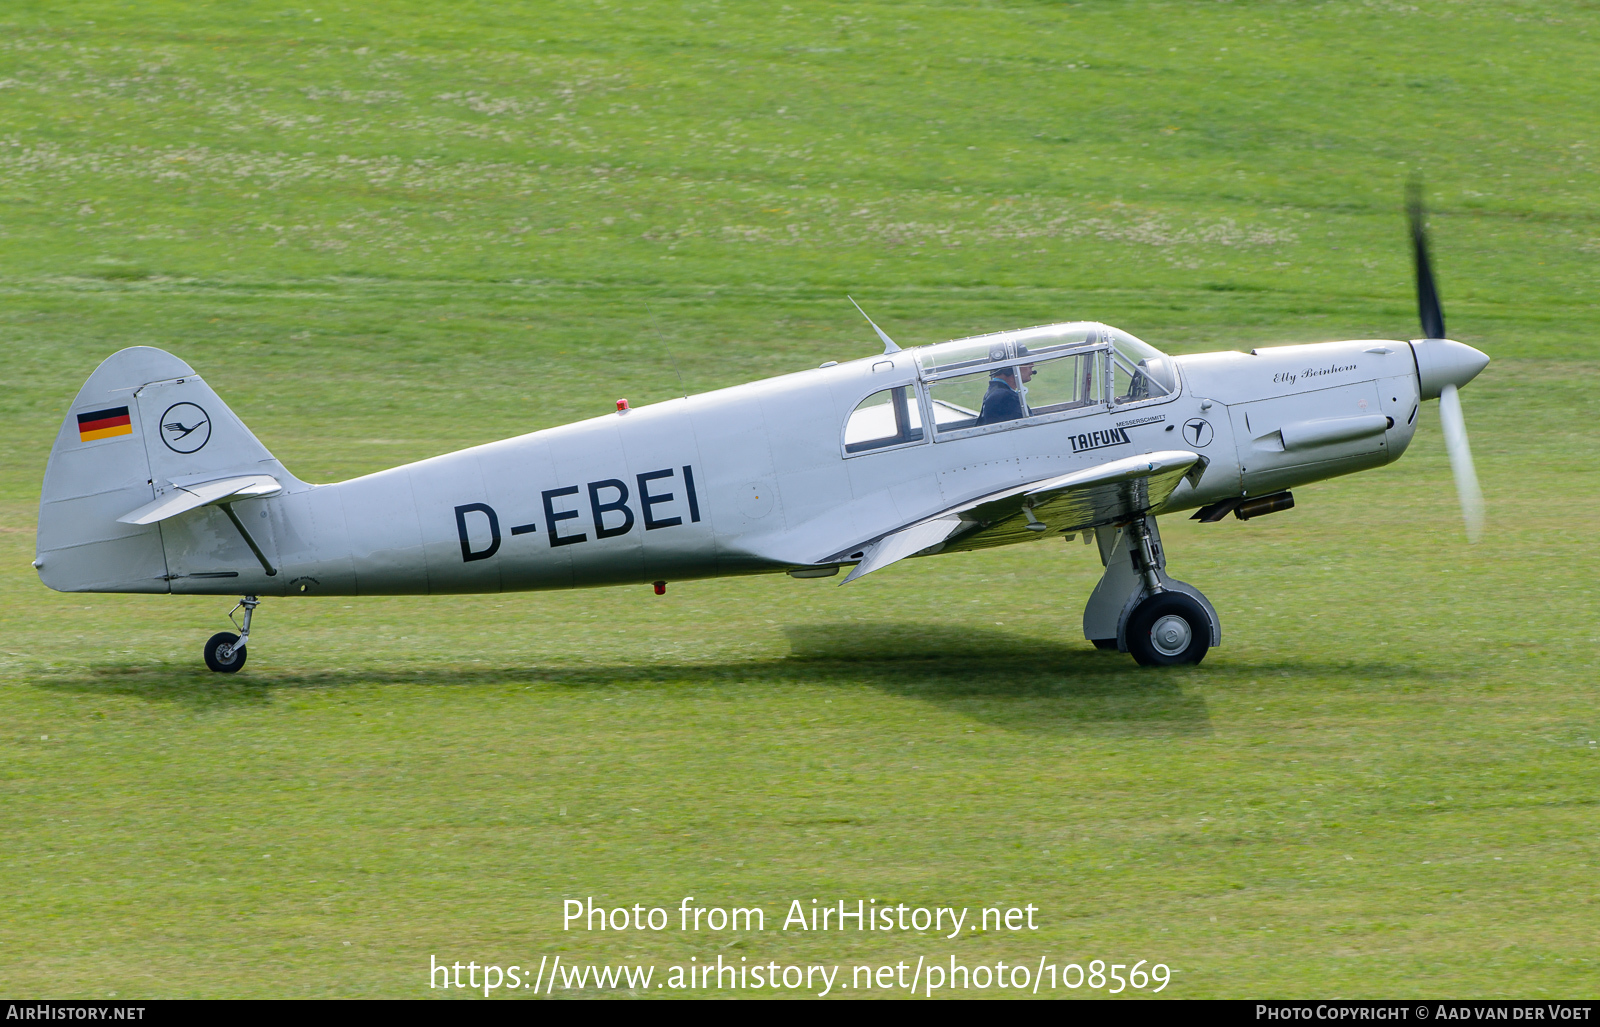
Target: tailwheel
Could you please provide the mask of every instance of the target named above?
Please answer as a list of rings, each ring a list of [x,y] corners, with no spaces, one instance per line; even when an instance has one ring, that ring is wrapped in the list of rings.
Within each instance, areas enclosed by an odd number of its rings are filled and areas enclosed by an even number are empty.
[[[1128,651],[1141,666],[1195,665],[1201,662],[1209,649],[1211,630],[1209,616],[1201,604],[1189,596],[1175,591],[1161,591],[1144,600],[1128,619],[1125,636]]]
[[[207,666],[213,671],[221,673],[234,673],[245,665],[248,650],[244,647],[238,647],[239,636],[230,632],[219,632],[209,639],[204,648],[204,658]]]
[[[237,634],[230,632],[219,632],[209,639],[204,648],[205,663],[212,671],[222,673],[234,673],[243,667],[246,661],[250,630],[254,611],[261,603],[255,595],[245,595],[228,617],[239,630]],[[234,613],[243,610],[243,623],[234,620]]]

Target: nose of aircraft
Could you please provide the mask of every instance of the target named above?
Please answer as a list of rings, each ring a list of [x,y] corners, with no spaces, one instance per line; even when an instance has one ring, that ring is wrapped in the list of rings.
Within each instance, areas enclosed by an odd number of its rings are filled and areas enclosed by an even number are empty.
[[[1461,343],[1445,339],[1426,339],[1411,342],[1419,377],[1421,399],[1437,399],[1448,384],[1460,388],[1472,380],[1490,363],[1490,358],[1479,350]]]

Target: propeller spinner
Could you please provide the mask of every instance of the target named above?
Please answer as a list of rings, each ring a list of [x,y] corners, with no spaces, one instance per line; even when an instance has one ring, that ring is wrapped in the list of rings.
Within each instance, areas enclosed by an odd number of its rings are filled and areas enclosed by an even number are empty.
[[[1457,389],[1471,381],[1489,362],[1489,357],[1474,348],[1446,339],[1443,315],[1431,267],[1421,183],[1414,179],[1408,187],[1407,210],[1412,242],[1419,312],[1424,338],[1411,343],[1416,358],[1422,399],[1439,398],[1440,418],[1469,540],[1475,543],[1481,536],[1484,523],[1483,499],[1473,462]]]

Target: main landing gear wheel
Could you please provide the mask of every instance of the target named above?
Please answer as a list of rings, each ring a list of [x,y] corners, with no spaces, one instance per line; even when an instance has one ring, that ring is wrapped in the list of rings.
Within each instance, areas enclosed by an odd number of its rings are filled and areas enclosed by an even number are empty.
[[[1192,598],[1179,592],[1165,591],[1151,596],[1142,602],[1129,618],[1126,629],[1126,643],[1130,653],[1141,666],[1170,666],[1199,664],[1208,652],[1210,641],[1210,620],[1204,608]]]
[[[234,648],[240,637],[230,632],[219,632],[210,638],[204,648],[204,658],[207,666],[213,671],[223,673],[235,673],[244,666],[248,653],[248,648]]]

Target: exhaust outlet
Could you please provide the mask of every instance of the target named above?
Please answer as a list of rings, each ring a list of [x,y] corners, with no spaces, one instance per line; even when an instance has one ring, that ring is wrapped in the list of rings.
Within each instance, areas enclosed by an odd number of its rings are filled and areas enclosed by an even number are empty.
[[[1245,520],[1293,508],[1295,504],[1291,491],[1284,491],[1275,494],[1247,499],[1237,505],[1233,512],[1238,519]]]

